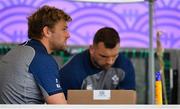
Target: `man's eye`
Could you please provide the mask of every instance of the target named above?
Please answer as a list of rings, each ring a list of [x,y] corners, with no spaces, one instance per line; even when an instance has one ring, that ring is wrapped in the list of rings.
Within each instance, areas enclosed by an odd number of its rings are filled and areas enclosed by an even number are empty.
[[[106,56],[102,56],[100,57],[106,58]]]

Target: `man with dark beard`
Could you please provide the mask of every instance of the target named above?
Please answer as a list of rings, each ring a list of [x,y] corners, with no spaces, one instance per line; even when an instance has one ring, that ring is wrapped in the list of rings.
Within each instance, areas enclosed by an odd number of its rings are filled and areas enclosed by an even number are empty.
[[[129,59],[128,59],[121,53],[119,53],[120,45],[120,38],[117,31],[115,29],[108,27],[104,27],[97,31],[93,40],[93,45],[90,46],[90,48],[72,57],[72,59],[64,65],[60,71],[61,72],[60,77],[62,87],[66,96],[67,96],[67,90],[71,89],[91,89],[89,90],[100,89],[98,90],[106,89],[108,90],[115,89],[135,90],[135,74],[133,66]]]

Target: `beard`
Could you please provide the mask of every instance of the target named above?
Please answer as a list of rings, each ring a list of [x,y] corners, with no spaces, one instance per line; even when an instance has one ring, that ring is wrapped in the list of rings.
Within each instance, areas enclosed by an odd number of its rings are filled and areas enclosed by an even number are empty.
[[[50,48],[54,51],[62,50],[66,50],[67,46],[66,43],[62,43],[55,41],[56,42],[51,42],[50,44]]]
[[[106,64],[102,65],[98,63],[94,57],[92,57],[92,62],[94,66],[100,69],[106,70],[110,68],[111,68],[112,65],[108,65]]]

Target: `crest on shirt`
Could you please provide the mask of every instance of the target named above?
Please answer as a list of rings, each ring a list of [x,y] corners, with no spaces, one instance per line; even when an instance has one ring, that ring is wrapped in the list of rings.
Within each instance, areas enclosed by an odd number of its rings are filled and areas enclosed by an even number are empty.
[[[117,85],[119,81],[119,77],[116,75],[115,75],[112,77],[113,85]]]

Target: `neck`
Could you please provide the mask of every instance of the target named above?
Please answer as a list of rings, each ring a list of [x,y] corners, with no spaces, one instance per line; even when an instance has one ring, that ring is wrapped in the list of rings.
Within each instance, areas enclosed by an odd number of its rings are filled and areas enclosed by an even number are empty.
[[[44,38],[43,38],[39,40],[44,46],[46,49],[49,55],[50,54],[54,51],[50,48],[50,46],[49,41]]]

